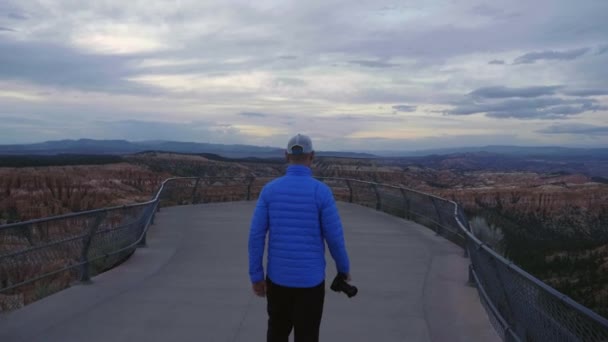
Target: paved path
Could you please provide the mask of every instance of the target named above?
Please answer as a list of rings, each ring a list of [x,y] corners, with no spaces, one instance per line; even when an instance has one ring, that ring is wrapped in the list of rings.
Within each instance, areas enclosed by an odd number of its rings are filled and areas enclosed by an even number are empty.
[[[252,295],[247,273],[247,247],[248,225],[254,206],[253,201],[166,208],[161,211],[149,235],[149,247],[140,249],[123,265],[94,278],[92,285],[78,285],[11,313],[0,316],[0,342],[20,341],[103,342],[161,341],[248,342],[265,341],[266,320],[265,301]],[[468,260],[464,258],[460,249],[427,229],[414,223],[363,207],[340,203],[339,208],[343,219],[352,268],[353,284],[359,287],[359,294],[352,299],[328,290],[321,332],[321,341],[377,342],[408,341],[498,341],[474,288],[466,286]],[[334,279],[335,267],[328,254],[327,279]]]

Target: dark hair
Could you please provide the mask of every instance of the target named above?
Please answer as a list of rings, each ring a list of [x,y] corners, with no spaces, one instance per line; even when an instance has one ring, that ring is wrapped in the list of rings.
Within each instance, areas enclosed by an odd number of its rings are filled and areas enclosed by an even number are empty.
[[[307,161],[311,154],[310,153],[306,154],[305,153],[302,153],[298,154],[288,154],[288,158],[289,162],[299,164]]]
[[[303,150],[303,147],[296,145],[297,146],[293,146],[291,149],[292,154],[297,155],[298,155],[302,154]]]

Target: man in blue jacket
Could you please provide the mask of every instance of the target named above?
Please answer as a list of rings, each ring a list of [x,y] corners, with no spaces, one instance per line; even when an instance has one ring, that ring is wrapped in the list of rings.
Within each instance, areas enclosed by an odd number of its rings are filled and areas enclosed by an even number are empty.
[[[325,243],[326,241],[338,272],[346,274],[349,281],[349,260],[345,245],[342,226],[331,189],[323,183],[313,178],[310,167],[314,156],[311,139],[307,136],[298,134],[289,140],[285,155],[289,165],[285,176],[275,179],[264,187],[259,197],[251,223],[249,239],[249,273],[254,293],[261,297],[267,296],[268,325],[267,342],[287,342],[293,328],[296,342],[317,342],[323,309],[325,290]],[[263,258],[267,233],[268,237],[267,275],[264,274]]]

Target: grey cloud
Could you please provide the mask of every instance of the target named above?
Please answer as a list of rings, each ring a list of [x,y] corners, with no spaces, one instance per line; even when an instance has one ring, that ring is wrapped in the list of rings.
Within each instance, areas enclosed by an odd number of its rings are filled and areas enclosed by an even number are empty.
[[[489,112],[486,114],[488,117],[499,118],[536,119],[552,119],[565,118],[569,116],[577,115],[589,111],[605,110],[606,107],[595,105],[590,105],[584,104],[580,106],[568,106],[568,105],[543,108],[535,108],[506,111],[501,111]]]
[[[595,107],[591,106],[587,106],[583,105],[579,107],[575,106],[571,106],[565,105],[563,106],[558,106],[552,107],[547,111],[549,111],[551,115],[560,116],[576,115],[589,110],[594,110]]]
[[[487,117],[490,117],[500,119],[514,118],[517,119],[534,119],[543,118],[550,119],[554,117],[544,115],[544,116],[535,110],[514,110],[510,111],[497,111],[485,113]]]
[[[278,77],[273,80],[273,84],[275,87],[290,86],[295,87],[299,87],[307,85],[307,82],[301,79],[289,77]]]
[[[445,104],[463,84],[474,89],[483,85],[475,73],[439,74],[438,65],[456,70],[460,64],[480,63],[485,64],[490,60],[452,59],[459,56],[507,56],[514,51],[542,51],[585,44],[594,48],[589,55],[558,70],[570,84],[602,89],[608,79],[606,63],[601,61],[608,55],[595,56],[598,46],[605,43],[608,36],[608,23],[605,19],[608,1],[577,3],[562,1],[550,9],[553,20],[537,20],[547,7],[536,2],[525,5],[526,11],[522,11],[520,2],[506,2],[498,7],[476,8],[478,14],[487,17],[474,21],[477,25],[465,25],[471,14],[461,10],[463,5],[441,9],[415,5],[415,9],[428,13],[428,18],[413,18],[397,23],[393,14],[367,21],[370,5],[363,2],[314,0],[276,8],[279,13],[255,4],[241,8],[222,2],[185,1],[182,6],[162,5],[139,8],[140,2],[115,7],[110,1],[85,3],[76,1],[47,2],[54,12],[66,15],[48,16],[35,1],[0,0],[0,16],[12,12],[24,12],[41,25],[35,39],[68,42],[75,29],[83,27],[82,18],[90,19],[92,25],[113,21],[149,27],[159,18],[163,18],[163,33],[158,38],[174,37],[169,44],[174,42],[183,47],[157,52],[143,57],[172,60],[200,58],[206,62],[180,69],[133,69],[138,59],[131,56],[113,56],[85,55],[74,49],[56,44],[0,42],[0,51],[10,51],[12,56],[0,55],[0,79],[8,83],[14,80],[58,87],[115,92],[145,91],[124,80],[139,73],[154,74],[190,73],[203,75],[220,72],[230,75],[239,71],[267,73],[286,77],[274,83],[278,86],[298,86],[301,82],[288,80],[309,68],[314,72],[301,77],[310,80],[311,90],[290,89],[284,93],[309,106],[309,113],[327,114],[338,102],[355,106],[360,103],[414,103]],[[314,89],[315,75],[322,74],[329,79],[335,71],[348,73],[352,70],[387,82],[386,86],[358,85],[333,92]],[[218,92],[203,98],[198,94],[183,94],[201,106],[201,116],[215,111],[206,107],[207,103],[222,104],[239,104],[240,108],[264,111],[263,104],[269,104],[257,95],[234,95]],[[328,67],[331,63],[349,61],[408,61],[406,73],[390,75],[396,69],[341,63],[339,69]],[[533,65],[529,73],[517,77],[518,81],[530,82],[536,79],[555,79],[554,70]],[[206,13],[216,16],[219,27],[215,32],[195,34],[205,18],[200,18]],[[295,112],[296,105],[276,102],[271,105],[274,111]],[[492,19],[515,12],[523,13],[516,20],[506,21]],[[518,113],[538,115],[533,106],[519,109]],[[587,28],[584,42],[575,30],[577,26]],[[234,64],[220,62],[241,57],[248,62]],[[192,109],[175,106],[175,116]],[[11,20],[1,25],[18,28]],[[553,104],[580,108],[581,104]],[[493,68],[501,78],[502,66]],[[111,107],[99,106],[98,110],[112,111]],[[12,46],[21,44],[21,48],[13,53]],[[475,106],[474,101],[457,106]],[[9,1],[20,6],[5,7]],[[236,113],[241,109],[229,109],[230,113]],[[116,101],[109,95],[108,103]],[[6,32],[2,38],[14,35]],[[48,110],[65,111],[56,107]],[[40,47],[26,49],[25,45]]]
[[[16,32],[16,30],[10,28],[4,27],[0,27],[0,32],[4,31],[9,32]]]
[[[241,63],[226,63],[220,60],[206,61],[192,61],[188,58],[184,58],[178,54],[173,55],[162,53],[157,56],[161,58],[175,59],[178,63],[171,65],[148,65],[138,66],[138,72],[156,74],[197,74],[220,75],[225,75],[231,72],[242,70],[251,70],[257,67],[264,66],[266,63],[258,59],[254,59]],[[134,55],[132,59],[135,62],[137,59]],[[135,68],[130,68],[131,71],[135,72]],[[184,63],[180,65],[179,61],[184,61]]]
[[[548,120],[564,118],[566,115],[555,115],[551,113],[548,113],[540,111],[531,110],[529,111],[521,111],[499,112],[491,112],[486,114],[487,117],[495,118],[500,119],[506,119],[510,118],[515,119],[526,120],[539,119]]]
[[[582,107],[588,111],[604,111],[608,110],[608,106],[601,105],[594,102],[588,102],[583,104],[582,103]]]
[[[369,117],[365,116],[361,116],[359,115],[357,116],[349,114],[343,114],[341,115],[336,115],[329,117],[317,117],[313,119],[316,121],[367,121]]]
[[[472,8],[471,12],[477,15],[489,17],[496,20],[501,20],[513,18],[518,16],[521,14],[514,12],[510,12],[490,6],[486,4],[482,4]]]
[[[423,56],[432,59],[442,59],[478,51],[506,51],[510,49],[527,50],[543,46],[557,46],[570,44],[581,36],[566,32],[554,33],[554,29],[562,27],[564,22],[581,23],[576,18],[585,17],[587,22],[595,24],[587,37],[594,40],[596,36],[605,38],[605,19],[602,12],[603,4],[575,7],[564,4],[551,9],[562,20],[538,21],[538,15],[544,11],[541,5],[526,6],[525,13],[518,4],[505,4],[498,7],[480,6],[477,11],[490,19],[487,24],[473,27],[458,23],[471,18],[470,13],[450,13],[448,20],[444,11],[431,10],[432,16],[429,21],[432,25],[413,19],[394,25],[390,22],[379,25],[369,25],[365,19],[370,12],[370,4],[365,2],[339,1],[316,1],[278,7],[281,15],[275,15],[263,7],[253,5],[237,10],[232,6],[209,1],[200,6],[185,7],[169,24],[176,21],[183,22],[200,21],[203,13],[228,13],[233,20],[230,24],[240,27],[247,31],[250,27],[252,34],[244,33],[230,35],[231,29],[214,32],[193,42],[199,53],[225,55],[232,51],[246,51],[255,55],[261,52],[276,58],[276,51],[299,56],[298,60],[335,51],[345,54],[347,59],[376,59],[383,60],[392,56],[409,57]],[[515,26],[513,21],[493,20],[501,17],[510,16],[515,12],[522,12]],[[424,9],[425,5],[404,6],[399,10],[405,12],[411,9]],[[265,41],[273,40],[273,45],[259,45]],[[169,17],[177,12],[167,7]],[[394,11],[393,16],[403,14]],[[437,22],[446,22],[438,27]],[[577,16],[571,15],[574,10]]]
[[[263,118],[268,117],[268,114],[256,112],[240,112],[242,113],[238,113],[238,115],[251,118]]]
[[[412,105],[395,105],[391,107],[396,111],[401,112],[412,112],[416,111],[417,107],[418,106]]]
[[[254,57],[258,60],[264,59],[267,63],[272,62],[276,62],[277,58],[274,52],[283,47],[283,42],[277,37],[262,38],[246,37],[232,37],[218,33],[204,35],[193,41],[189,42],[188,46],[180,50],[172,50],[164,52],[160,52],[155,56],[173,58],[177,57],[188,58],[200,58],[201,55],[218,60],[224,59],[228,56],[241,56]]]
[[[51,140],[55,138],[65,139],[67,134],[65,127],[61,130],[61,136],[49,134],[50,128],[45,126],[44,134],[41,134],[41,128],[39,127],[18,125],[4,124],[0,126],[0,144],[25,144],[34,143],[46,140]]]
[[[496,86],[494,87],[485,87],[477,89],[470,93],[471,96],[481,98],[503,98],[520,97],[527,98],[538,97],[546,95],[554,95],[561,86],[539,86],[516,88],[512,88],[501,86]]]
[[[525,54],[515,59],[514,64],[529,64],[534,63],[541,60],[573,60],[583,55],[589,51],[589,48],[580,48],[578,49],[569,50],[561,51],[554,51],[550,50],[539,52],[533,52]]]
[[[371,68],[389,68],[398,66],[398,64],[380,61],[364,60],[350,60],[349,63]]]
[[[0,3],[0,18],[5,17],[9,19],[16,20],[24,20],[29,19],[29,17],[24,9],[24,6],[28,6],[32,5],[35,7],[38,5],[28,4],[23,1],[19,1],[3,0]]]
[[[224,143],[228,141],[235,143],[243,142],[243,138],[240,134],[239,130],[230,125],[221,125],[213,122],[197,121],[186,123],[178,123],[136,120],[126,120],[122,121],[99,121],[94,124],[96,128],[92,128],[90,134],[97,138],[101,136],[107,139],[116,139],[127,138],[132,141],[153,140],[171,140],[201,142],[213,142]]]
[[[485,16],[492,17],[496,17],[501,15],[505,12],[501,10],[494,7],[492,7],[486,4],[481,4],[472,8],[471,12],[475,14]]]
[[[488,63],[488,64],[493,65],[504,65],[505,63],[505,61],[501,60],[493,60],[489,62]]]
[[[553,125],[536,131],[539,133],[548,134],[564,134],[587,135],[608,135],[608,126],[602,126],[587,124],[577,124],[574,123],[570,124],[561,124]]]
[[[317,121],[337,121],[360,122],[399,122],[405,120],[401,117],[392,115],[391,116],[374,114],[360,115],[344,114],[339,115],[335,115],[330,117],[316,117],[312,120]]]
[[[596,54],[597,55],[601,55],[607,52],[608,52],[608,44],[598,47]]]
[[[193,21],[200,21],[203,13],[216,13],[227,14],[233,21],[227,23],[251,31],[232,35],[228,25],[224,29],[201,36],[188,44],[188,51],[198,54],[225,56],[231,52],[244,51],[253,55],[265,53],[275,59],[277,50],[301,56],[304,61],[308,57],[335,51],[349,55],[352,60],[373,54],[370,58],[411,57],[422,56],[428,59],[440,59],[480,51],[503,51],[511,49],[530,49],[547,43],[566,44],[581,38],[570,33],[555,34],[553,29],[563,27],[563,21],[576,21],[560,15],[561,21],[538,21],[538,15],[542,6],[531,6],[519,17],[516,26],[513,22],[492,20],[486,25],[472,27],[451,23],[467,20],[472,16],[467,13],[456,14],[448,20],[444,20],[442,11],[430,11],[434,14],[430,22],[446,22],[443,26],[427,25],[417,20],[409,20],[403,24],[381,27],[370,25],[364,20],[352,20],[370,12],[369,4],[340,1],[309,1],[289,6],[280,6],[281,15],[270,15],[271,11],[252,5],[238,10],[228,4],[215,4],[211,1],[191,6],[184,4],[183,9],[176,10],[173,6],[166,6],[167,25],[178,23],[180,28]],[[588,37],[600,36],[606,31],[600,3],[593,8],[582,6],[575,7],[577,18],[584,17],[590,23],[596,24]],[[517,3],[510,6],[500,6],[508,9],[486,6],[475,7],[473,12],[493,19],[512,16],[514,12],[519,11]],[[563,13],[571,14],[573,9],[565,4],[552,9],[556,15]],[[129,11],[105,10],[101,15],[112,16],[114,12],[125,13]],[[414,6],[402,6],[404,12]],[[77,4],[66,8],[78,9]],[[530,32],[549,32],[543,35]],[[115,6],[98,6],[102,9]],[[468,44],[461,44],[465,38]],[[136,10],[137,6],[129,7]],[[294,36],[299,38],[294,42]]]
[[[574,85],[568,90],[575,90],[580,87],[582,89],[608,89],[608,68],[606,67],[608,64],[608,53],[603,53],[605,54],[592,56],[582,59],[576,63],[570,64],[559,70],[565,78],[569,80],[569,84]]]
[[[9,115],[5,116],[7,114],[0,114],[0,120],[3,124],[22,125],[35,125],[48,124],[48,122],[40,119],[23,117],[13,116]]]
[[[366,151],[374,152],[375,151],[402,151],[422,150],[440,148],[480,146],[495,145],[535,145],[539,143],[533,140],[527,139],[514,134],[496,134],[474,135],[439,135],[429,137],[406,139],[388,139],[380,137],[354,139],[350,138],[340,138],[328,139],[324,142],[335,149]]]
[[[539,16],[546,15],[546,7],[538,2],[528,6],[522,6],[522,2],[504,2],[501,7],[508,8],[510,12],[516,11],[522,14],[511,20],[487,20],[484,24],[473,26],[458,24],[470,19],[470,15],[454,14],[454,17],[445,12],[431,20],[435,25],[425,25],[425,20],[413,20],[396,28],[384,31],[358,35],[354,38],[348,36],[342,41],[334,42],[342,52],[355,51],[364,54],[372,51],[377,58],[390,58],[395,56],[418,57],[430,64],[437,64],[455,56],[469,55],[473,52],[491,52],[548,50],[555,46],[570,46],[581,43],[581,34],[574,29],[581,26],[581,18],[585,18],[584,22],[588,29],[584,36],[586,42],[604,41],[608,35],[608,25],[604,17],[608,7],[608,2],[595,2],[586,6],[571,4],[562,1],[559,5],[551,6],[551,15],[559,15],[559,20],[538,20]],[[575,13],[582,16],[571,15]]]
[[[27,20],[28,18],[28,16],[23,13],[13,12],[11,12],[7,14],[7,17],[11,19],[22,20]]]
[[[294,60],[298,58],[297,56],[291,55],[283,55],[278,57],[279,59],[288,60]]]
[[[56,44],[34,41],[30,42],[22,41],[0,40],[0,51],[7,51],[0,55],[0,79],[24,80],[37,84],[80,89],[85,90],[98,90],[115,93],[155,92],[154,88],[149,88],[126,81],[128,77],[136,75],[136,71],[129,66],[138,56],[119,56],[84,54],[70,48]]]
[[[471,102],[458,105],[453,109],[445,113],[449,115],[468,115],[485,113],[486,116],[496,118],[540,119],[547,119],[562,118],[590,111],[604,110],[606,108],[598,104],[597,100],[587,99],[564,99],[552,97],[548,98],[518,99],[512,99],[494,102],[481,103]]]
[[[89,133],[93,128],[84,123],[81,118],[67,120],[59,115],[48,115],[48,112],[40,111],[45,114],[38,117],[32,113],[0,113],[0,143],[6,144],[17,143],[31,143],[49,140],[53,140],[82,137],[83,132]]]
[[[346,101],[357,104],[364,103],[398,103],[404,101],[410,101],[413,97],[409,94],[407,94],[402,91],[391,89],[382,89],[374,87],[368,87],[370,88],[365,88],[350,94],[339,95],[334,98],[328,97],[334,100],[342,101]],[[318,94],[322,97],[326,94]]]
[[[368,56],[371,51],[377,59],[385,59],[397,56],[419,59],[430,65],[444,62],[451,57],[465,55],[469,55],[473,52],[498,52],[518,50],[529,50],[547,46],[567,46],[580,41],[580,35],[570,31],[555,33],[565,24],[580,24],[573,15],[567,16],[568,12],[584,13],[589,23],[595,24],[586,37],[590,42],[594,39],[605,39],[608,29],[602,14],[598,12],[599,8],[580,7],[573,9],[566,6],[556,6],[555,11],[564,14],[562,21],[539,21],[537,16],[544,12],[541,5],[533,5],[514,20],[491,20],[486,24],[473,27],[466,25],[459,25],[457,19],[438,16],[433,23],[443,22],[444,24],[426,26],[424,22],[414,20],[386,31],[363,31],[355,25],[335,29],[343,35],[336,37],[329,32],[325,36],[335,39],[327,40],[324,48],[343,53],[351,53]],[[361,33],[356,35],[348,34],[348,30]],[[468,20],[470,16],[461,17],[462,20]],[[515,4],[513,8],[521,7]]]
[[[608,95],[608,89],[602,89],[596,88],[598,89],[580,89],[566,90],[562,92],[563,94],[571,96],[578,96],[582,97],[597,96]]]
[[[514,48],[527,50],[532,46],[539,46],[539,42],[529,42],[537,37],[529,34],[527,25],[518,25],[514,28],[506,23],[502,23],[490,33],[486,26],[481,29],[448,24],[433,29],[425,27],[412,30],[416,23],[395,28],[381,34],[352,20],[352,14],[368,7],[364,5],[351,5],[344,7],[345,1],[336,2],[320,2],[314,6],[287,6],[285,15],[269,21],[267,11],[259,10],[255,6],[247,7],[247,11],[236,11],[228,5],[215,5],[195,6],[191,12],[188,8],[178,12],[179,16],[167,22],[170,28],[175,22],[186,23],[196,20],[207,6],[232,14],[235,20],[245,28],[250,27],[259,29],[255,35],[230,36],[228,29],[220,35],[216,32],[201,36],[187,44],[183,51],[171,51],[167,53],[171,57],[189,57],[205,55],[214,58],[224,59],[226,55],[245,54],[252,56],[266,55],[267,59],[277,60],[277,50],[290,53],[282,56],[289,57],[298,56],[297,64],[314,63],[314,58],[307,58],[337,51],[344,54],[354,61],[363,60],[366,67],[390,67],[386,64],[381,66],[374,58],[383,61],[393,56],[408,57],[424,57],[424,62],[433,63],[459,54],[469,54],[474,51],[494,51]],[[477,10],[487,16],[497,15],[506,11],[481,5]],[[168,15],[172,18],[176,13],[168,8]],[[298,42],[294,43],[290,37],[298,35]],[[309,26],[312,21],[316,22],[313,28]],[[462,44],[463,39],[467,39],[467,44]],[[530,14],[529,20],[536,19]],[[565,39],[563,34],[558,37]]]

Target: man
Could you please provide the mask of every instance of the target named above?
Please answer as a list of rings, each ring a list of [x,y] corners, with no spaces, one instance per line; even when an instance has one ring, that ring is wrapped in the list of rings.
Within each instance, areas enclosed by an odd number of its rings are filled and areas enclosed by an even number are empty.
[[[289,140],[285,156],[289,164],[286,175],[269,183],[263,188],[258,200],[252,220],[249,239],[249,273],[254,293],[261,297],[267,296],[268,325],[267,342],[287,342],[292,329],[294,329],[295,342],[317,342],[323,309],[325,290],[325,241],[336,264],[337,271],[346,274],[349,281],[349,260],[344,241],[342,225],[331,190],[328,186],[312,177],[311,166],[314,156],[311,139],[307,136],[299,134]],[[268,236],[267,277],[264,278],[263,257],[267,232]]]

